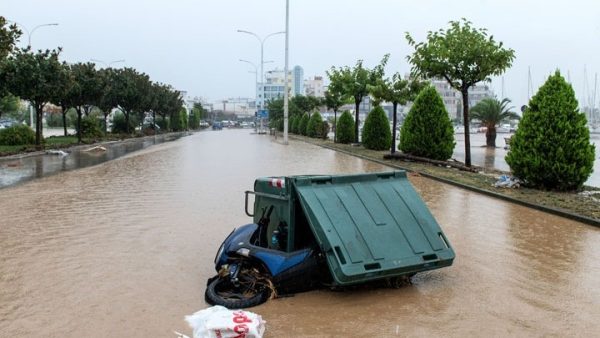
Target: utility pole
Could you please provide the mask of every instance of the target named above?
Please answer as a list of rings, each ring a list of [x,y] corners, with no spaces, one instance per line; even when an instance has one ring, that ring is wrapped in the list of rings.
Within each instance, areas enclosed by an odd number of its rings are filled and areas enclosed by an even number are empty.
[[[286,17],[285,40],[285,67],[284,71],[285,73],[284,77],[285,81],[284,102],[284,131],[283,142],[286,146],[288,143],[288,109],[289,109],[288,105],[289,95],[288,72],[289,50],[289,0],[286,0]]]

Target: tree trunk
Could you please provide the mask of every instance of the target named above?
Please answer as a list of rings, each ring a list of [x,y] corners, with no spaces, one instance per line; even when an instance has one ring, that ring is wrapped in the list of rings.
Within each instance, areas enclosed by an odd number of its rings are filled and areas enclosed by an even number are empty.
[[[126,132],[127,134],[131,133],[129,131],[129,113],[125,113],[125,110],[123,110],[124,116],[125,114],[126,126]]]
[[[35,113],[36,117],[36,148],[39,149],[41,148],[41,142],[43,137],[42,132],[42,120],[43,110],[44,104],[35,104],[35,109],[36,109]]]
[[[362,97],[360,98],[355,97],[355,143],[359,143],[359,126],[360,122],[359,117],[359,107],[362,100]]]
[[[337,143],[337,109],[334,109],[334,123],[333,127],[334,135],[334,143]]]
[[[497,135],[496,128],[495,126],[491,127],[488,127],[486,133],[486,146],[495,148],[496,146],[495,140]]]
[[[76,108],[77,114],[77,133],[78,143],[81,143],[82,141],[81,125],[82,115],[82,110],[81,106],[79,106]]]
[[[463,87],[461,91],[463,104],[463,120],[465,143],[465,165],[470,168],[471,165],[470,141],[469,114],[468,90],[468,87]]]
[[[391,154],[394,154],[396,150],[396,137],[397,117],[397,110],[398,102],[393,102],[393,120],[392,135],[391,150]]]
[[[156,114],[154,110],[152,111],[153,121],[153,127],[154,133],[156,136],[157,132],[156,125],[155,119],[156,121]]]
[[[110,114],[110,110],[109,112],[105,112],[103,113],[104,117],[104,123],[105,133],[105,137],[108,133],[108,115]]]
[[[62,112],[63,127],[64,131],[64,136],[66,137],[68,135],[67,130],[66,116],[67,110],[68,110],[66,106],[61,106]]]

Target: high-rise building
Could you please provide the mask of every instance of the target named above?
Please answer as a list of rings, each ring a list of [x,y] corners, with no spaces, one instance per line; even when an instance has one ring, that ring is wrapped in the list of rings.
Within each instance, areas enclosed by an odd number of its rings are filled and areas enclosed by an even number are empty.
[[[304,93],[304,75],[303,68],[297,65],[293,68],[293,79],[294,87],[293,91],[292,91],[294,95],[303,95]]]

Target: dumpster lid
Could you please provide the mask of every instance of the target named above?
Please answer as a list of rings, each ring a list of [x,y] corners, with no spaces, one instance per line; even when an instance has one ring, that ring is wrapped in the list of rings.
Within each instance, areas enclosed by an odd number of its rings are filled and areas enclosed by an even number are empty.
[[[388,277],[400,274],[432,269],[432,262],[438,261],[442,266],[451,265],[454,254],[440,228],[426,206],[411,185],[403,171],[385,173],[337,176],[308,176],[292,178],[303,210],[322,250],[326,253],[327,260],[334,279],[340,284],[348,284],[360,282],[370,279]],[[441,264],[445,260],[450,263]]]

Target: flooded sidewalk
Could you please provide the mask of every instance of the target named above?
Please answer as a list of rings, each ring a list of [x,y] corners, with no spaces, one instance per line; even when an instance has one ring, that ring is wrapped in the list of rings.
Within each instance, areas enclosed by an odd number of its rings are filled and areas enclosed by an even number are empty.
[[[203,300],[207,279],[215,274],[213,260],[220,243],[234,227],[251,222],[244,212],[244,190],[251,190],[256,176],[356,173],[392,170],[385,166],[294,140],[287,147],[266,136],[251,135],[246,129],[200,132],[175,141],[159,144],[95,166],[57,173],[0,190],[0,337],[173,337],[173,330],[191,334],[182,317],[208,306]],[[533,336],[600,336],[600,233],[599,229],[410,174],[409,178],[432,212],[457,253],[453,267],[417,274],[411,284],[399,289],[363,288],[340,292],[324,289],[273,300],[249,310],[261,314],[267,322],[266,337]]]

